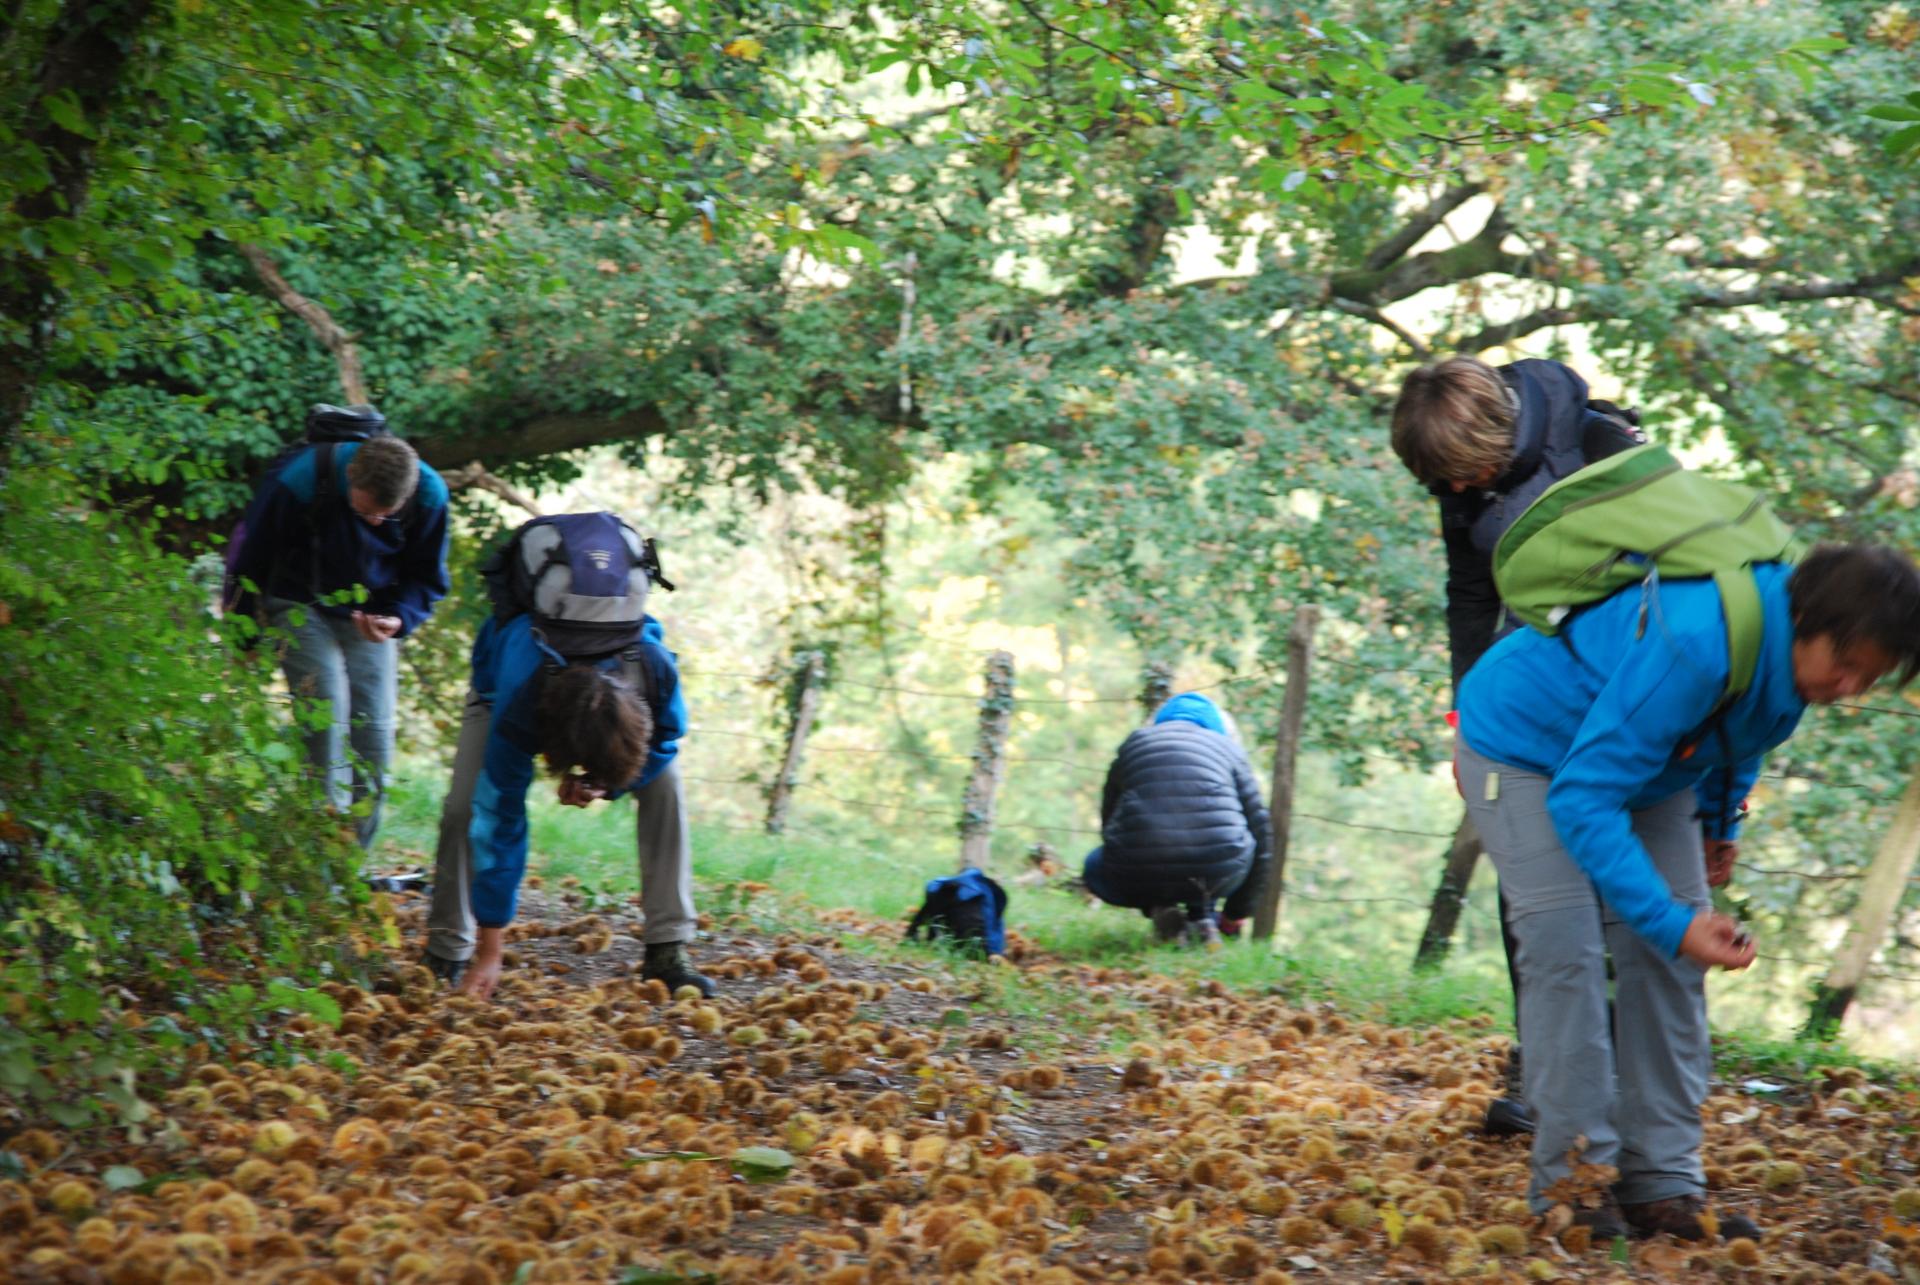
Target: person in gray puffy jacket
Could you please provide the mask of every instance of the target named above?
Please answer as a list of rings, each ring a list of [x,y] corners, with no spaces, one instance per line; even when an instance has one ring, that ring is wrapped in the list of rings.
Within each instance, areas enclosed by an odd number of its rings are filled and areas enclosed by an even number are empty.
[[[1089,892],[1108,904],[1136,909],[1152,918],[1159,939],[1211,943],[1223,932],[1234,936],[1251,911],[1271,864],[1269,820],[1249,760],[1232,735],[1225,713],[1205,695],[1183,692],[1164,703],[1149,724],[1126,737],[1110,766],[1102,797],[1102,843],[1085,858],[1084,881]]]

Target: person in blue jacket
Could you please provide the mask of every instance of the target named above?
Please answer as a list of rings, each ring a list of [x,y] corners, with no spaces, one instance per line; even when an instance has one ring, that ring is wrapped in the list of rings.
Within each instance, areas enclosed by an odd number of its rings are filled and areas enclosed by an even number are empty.
[[[642,975],[676,990],[689,984],[710,996],[714,985],[694,968],[685,949],[697,931],[683,782],[674,761],[688,722],[676,664],[657,619],[646,617],[638,645],[598,661],[569,663],[541,641],[531,614],[488,619],[473,646],[471,687],[440,825],[426,961],[435,973],[477,999],[490,996],[499,979],[507,927],[514,918],[528,851],[527,795],[540,757],[555,778],[559,802],[579,807],[630,793],[636,799],[638,860],[644,918]]]
[[[1791,736],[1807,705],[1856,697],[1889,673],[1905,684],[1920,667],[1920,573],[1905,555],[1880,546],[1819,546],[1800,563],[1755,566],[1765,628],[1752,685],[1718,715],[1730,668],[1726,618],[1712,580],[1664,581],[1648,596],[1638,584],[1575,614],[1556,638],[1525,629],[1498,642],[1468,673],[1460,690],[1459,777],[1470,815],[1499,874],[1517,944],[1526,1096],[1536,1115],[1529,1200],[1537,1213],[1551,1209],[1574,1161],[1616,1167],[1619,1175],[1602,1204],[1576,1215],[1600,1241],[1631,1232],[1705,1239],[1700,1110],[1711,1066],[1703,980],[1708,967],[1745,968],[1757,952],[1737,922],[1710,909],[1708,889],[1731,877],[1744,801],[1766,754]],[[1729,1239],[1759,1233],[1742,1215],[1722,1215],[1718,1230]],[[1610,950],[1617,976],[1611,1038],[1605,960]]]
[[[326,782],[329,799],[340,810],[371,800],[355,826],[361,846],[370,849],[377,834],[394,733],[398,643],[425,622],[450,586],[446,567],[448,490],[442,478],[399,438],[381,435],[362,442],[331,442],[300,448],[265,480],[248,510],[245,536],[232,567],[233,575],[257,586],[269,626],[287,638],[279,658],[292,693],[328,704],[332,717],[303,731],[309,761]],[[329,601],[356,587],[365,590],[360,601]],[[384,425],[370,407],[348,408]],[[332,476],[318,474],[324,461]]]
[[[1231,733],[1227,716],[1210,698],[1197,693],[1181,693],[1163,703],[1148,725],[1132,732],[1117,750],[1104,785],[1101,812],[1102,844],[1086,856],[1082,877],[1088,891],[1108,904],[1137,909],[1149,916],[1160,939],[1210,945],[1224,932],[1233,936],[1250,913],[1271,862],[1269,818],[1247,757]]]

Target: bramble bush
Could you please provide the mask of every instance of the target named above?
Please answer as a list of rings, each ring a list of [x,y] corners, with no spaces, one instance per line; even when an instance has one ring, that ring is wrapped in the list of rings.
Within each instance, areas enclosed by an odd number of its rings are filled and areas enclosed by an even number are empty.
[[[360,856],[338,819],[320,808],[288,717],[267,698],[272,647],[242,653],[230,641],[238,624],[213,615],[209,582],[187,560],[158,548],[145,521],[102,508],[48,503],[46,496],[73,496],[72,479],[43,468],[16,472],[3,503],[7,535],[0,553],[0,1049],[0,1134],[42,1115],[66,1126],[120,1124],[138,1131],[150,1114],[140,1088],[210,1054],[285,1057],[295,1052],[272,1019],[289,1011],[337,1022],[338,1011],[319,983],[358,976],[380,926],[359,873]]]

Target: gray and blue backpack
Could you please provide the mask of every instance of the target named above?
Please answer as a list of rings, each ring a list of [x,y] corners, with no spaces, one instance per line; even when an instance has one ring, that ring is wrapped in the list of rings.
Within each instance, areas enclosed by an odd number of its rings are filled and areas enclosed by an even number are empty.
[[[671,590],[675,587],[662,573],[655,545],[618,516],[603,511],[538,517],[519,526],[480,568],[497,618],[503,621],[530,613],[543,643],[569,661],[590,661],[624,652],[639,641],[651,585]]]

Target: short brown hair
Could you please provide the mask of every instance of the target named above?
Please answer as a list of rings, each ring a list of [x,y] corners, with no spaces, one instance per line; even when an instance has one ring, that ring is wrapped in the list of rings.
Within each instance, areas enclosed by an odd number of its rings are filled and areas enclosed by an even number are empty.
[[[409,444],[397,437],[383,436],[373,438],[359,445],[347,464],[346,473],[349,487],[365,491],[371,500],[383,510],[397,510],[411,498],[417,486],[419,473],[419,457]]]
[[[589,781],[609,791],[618,790],[638,778],[650,750],[654,727],[652,712],[640,694],[622,676],[590,664],[568,665],[544,676],[536,708],[536,732],[542,757],[553,774],[563,777],[578,768]]]
[[[1477,478],[1490,471],[1504,472],[1510,462],[1514,436],[1514,413],[1507,385],[1498,370],[1472,356],[1456,356],[1418,368],[1405,379],[1392,416],[1391,439],[1394,450],[1417,479],[1429,488]]]
[[[1920,570],[1905,553],[1887,546],[1859,544],[1820,544],[1797,564],[1787,586],[1796,641],[1826,636],[1837,650],[1861,641],[1872,642],[1894,660],[1897,685],[1904,686],[1920,672]]]

